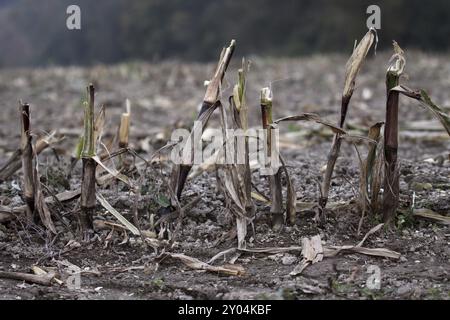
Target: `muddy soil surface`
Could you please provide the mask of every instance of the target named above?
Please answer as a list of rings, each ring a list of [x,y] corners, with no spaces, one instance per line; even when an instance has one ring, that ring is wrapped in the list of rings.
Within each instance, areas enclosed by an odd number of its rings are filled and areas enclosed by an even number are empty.
[[[58,235],[51,237],[40,225],[30,224],[18,213],[14,219],[0,223],[0,271],[29,272],[33,265],[58,273],[58,277],[68,283],[75,278],[70,272],[76,265],[81,273],[79,288],[68,288],[66,284],[44,286],[0,278],[0,299],[450,299],[450,233],[448,226],[412,216],[410,208],[428,209],[445,216],[450,215],[450,164],[448,160],[450,141],[431,114],[414,102],[401,97],[400,117],[401,213],[393,230],[382,230],[370,236],[363,246],[370,248],[386,248],[402,254],[398,260],[344,252],[307,267],[302,274],[294,277],[289,274],[302,259],[299,251],[275,254],[243,253],[236,259],[233,255],[217,260],[214,265],[230,265],[230,259],[245,272],[237,276],[194,270],[173,258],[157,258],[162,252],[181,253],[206,262],[219,252],[235,247],[237,241],[232,237],[233,219],[224,206],[224,198],[217,186],[215,172],[202,172],[188,181],[181,203],[182,207],[197,199],[195,204],[185,212],[178,230],[178,219],[168,225],[170,236],[176,238],[172,245],[165,239],[144,240],[123,231],[115,218],[98,205],[96,212],[96,233],[89,243],[81,242],[77,226],[78,200],[50,204]],[[175,127],[189,127],[194,119],[204,91],[203,83],[213,71],[213,65],[167,62],[160,64],[133,63],[110,66],[0,70],[0,164],[4,163],[19,145],[18,100],[31,103],[33,135],[40,136],[53,130],[65,136],[64,140],[39,156],[39,168],[45,196],[80,188],[81,164],[76,166],[69,180],[66,175],[72,151],[81,132],[83,114],[82,103],[86,84],[92,81],[97,87],[97,105],[106,104],[107,119],[104,137],[105,144],[115,135],[126,97],[132,104],[131,148],[146,159],[166,143]],[[377,216],[366,216],[358,233],[361,212],[357,207],[359,168],[354,146],[344,144],[334,174],[326,222],[321,224],[314,220],[315,213],[307,207],[318,200],[321,174],[333,136],[316,124],[294,123],[281,126],[282,151],[295,187],[298,202],[306,205],[298,211],[296,224],[276,233],[270,229],[269,207],[264,202],[256,201],[256,219],[248,241],[248,248],[301,246],[302,238],[319,235],[326,246],[356,245],[379,220]],[[334,123],[338,119],[345,61],[345,56],[315,56],[301,59],[279,60],[253,58],[248,83],[248,97],[251,125],[257,126],[260,118],[258,102],[259,88],[271,84],[274,92],[274,113],[276,118],[306,112],[317,113]],[[151,221],[158,219],[158,208],[166,202],[168,162],[163,160],[144,168],[141,158],[128,155],[122,159],[125,164],[138,166],[128,174],[140,187],[140,196],[136,197],[122,182],[109,182],[97,188],[110,204],[130,221],[136,222],[132,208],[137,207],[139,227],[152,236]],[[389,55],[380,53],[367,61],[360,75],[348,115],[348,127],[356,134],[366,134],[368,126],[384,119],[385,103],[384,72]],[[436,103],[450,111],[450,59],[413,52],[408,54],[407,79],[401,80],[410,87],[427,89]],[[21,171],[0,184],[0,206],[14,208],[24,204],[21,198]],[[268,195],[268,181],[255,170],[252,181],[264,195]],[[224,98],[230,93],[237,65],[232,65],[224,85]],[[380,289],[371,289],[370,284],[375,269],[381,276]],[[218,116],[213,115],[210,126],[218,126]],[[361,154],[366,152],[364,145],[358,145]]]

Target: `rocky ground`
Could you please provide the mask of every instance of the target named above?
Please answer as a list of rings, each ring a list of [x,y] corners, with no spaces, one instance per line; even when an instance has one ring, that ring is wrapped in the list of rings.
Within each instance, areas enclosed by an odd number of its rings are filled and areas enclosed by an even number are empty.
[[[81,269],[81,287],[69,289],[65,283],[45,286],[0,278],[0,299],[357,299],[449,299],[450,232],[447,225],[412,216],[413,209],[426,209],[448,217],[450,212],[450,140],[429,112],[413,101],[401,97],[400,116],[401,212],[394,230],[381,230],[367,238],[364,247],[389,249],[400,253],[398,260],[344,252],[307,267],[300,276],[289,275],[302,258],[299,251],[279,253],[242,253],[230,268],[240,271],[238,276],[190,269],[178,259],[160,256],[161,252],[180,253],[206,262],[219,252],[234,247],[236,240],[229,237],[234,222],[224,207],[224,198],[217,186],[215,172],[203,172],[188,181],[182,201],[182,207],[197,198],[194,205],[186,211],[180,229],[176,230],[177,220],[170,227],[175,242],[170,245],[168,240],[154,238],[151,221],[157,219],[158,208],[165,202],[168,162],[163,160],[146,168],[139,157],[126,156],[124,160],[132,166],[133,159],[138,166],[129,176],[142,187],[138,200],[123,183],[110,182],[98,188],[103,196],[130,221],[136,221],[131,209],[136,205],[139,223],[150,239],[145,241],[122,230],[115,218],[98,205],[96,213],[97,234],[90,243],[83,243],[77,234],[78,199],[49,205],[59,234],[52,237],[39,225],[29,225],[19,213],[0,223],[0,271],[29,272],[33,265],[58,273],[59,279],[66,280],[71,265]],[[19,100],[31,103],[33,136],[41,136],[53,130],[65,136],[64,140],[39,155],[39,169],[46,196],[79,188],[81,165],[76,166],[69,180],[66,175],[72,151],[81,132],[83,113],[81,105],[87,83],[93,82],[97,89],[97,105],[105,104],[107,116],[104,139],[105,145],[116,132],[127,97],[132,105],[131,147],[146,160],[168,140],[174,127],[191,126],[204,93],[203,81],[210,78],[214,65],[166,62],[161,64],[133,63],[109,66],[0,70],[0,107],[3,111],[0,121],[0,166],[18,148],[20,135],[17,106]],[[378,216],[369,216],[364,219],[361,232],[357,232],[361,214],[355,202],[358,194],[359,164],[353,146],[344,144],[334,174],[326,224],[314,222],[314,212],[307,208],[319,198],[318,186],[332,137],[314,123],[292,123],[281,126],[282,151],[300,203],[296,224],[276,233],[269,228],[268,205],[256,200],[257,211],[254,229],[250,235],[248,248],[301,246],[302,238],[320,235],[324,246],[356,245],[379,220]],[[283,60],[253,58],[248,81],[248,97],[251,124],[257,127],[260,117],[258,99],[260,87],[271,85],[274,93],[274,113],[276,118],[306,112],[314,112],[335,123],[338,116],[346,56],[316,56],[306,58]],[[370,125],[384,120],[385,102],[384,73],[390,55],[380,52],[366,62],[359,77],[348,115],[348,126],[354,133],[365,134]],[[407,51],[407,76],[401,81],[410,87],[427,89],[434,101],[448,112],[450,108],[450,63],[447,57]],[[0,206],[12,208],[23,206],[20,188],[21,172],[0,184]],[[237,64],[232,64],[226,78],[223,96],[227,97],[234,81]],[[268,194],[268,182],[255,171],[252,180],[263,194]],[[381,278],[380,289],[370,289],[368,283],[374,269],[379,268]],[[229,266],[232,255],[216,261],[215,265]],[[218,126],[218,115],[213,115],[210,126]]]

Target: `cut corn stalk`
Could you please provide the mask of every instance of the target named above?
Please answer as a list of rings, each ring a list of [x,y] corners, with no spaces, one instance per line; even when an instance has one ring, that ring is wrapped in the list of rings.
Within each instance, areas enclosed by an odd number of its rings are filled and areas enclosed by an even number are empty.
[[[21,151],[23,175],[23,192],[26,205],[26,210],[27,216],[30,222],[35,222],[36,218],[36,213],[38,213],[40,219],[46,228],[55,234],[56,234],[56,230],[51,219],[51,214],[45,202],[41,189],[41,184],[38,172],[38,160],[34,161],[36,157],[35,151],[37,150],[32,146],[30,113],[30,108],[28,104],[23,104],[20,106],[22,127],[21,134]],[[43,149],[44,147],[41,142],[40,148]]]
[[[95,91],[94,86],[91,84],[87,87],[88,101],[85,105],[84,124],[83,146],[81,155],[83,164],[81,190],[81,211],[80,222],[82,231],[87,235],[86,232],[93,229],[93,220],[92,216],[96,205],[96,185],[95,187],[96,179],[95,175],[96,167],[96,161],[93,159],[95,155],[95,144],[94,121],[94,99]]]
[[[281,173],[278,169],[277,172],[269,176],[271,202],[271,206],[270,210],[272,222],[272,226],[274,230],[280,230],[284,224],[283,205],[282,194]],[[264,87],[261,91],[260,101],[262,118],[262,126],[265,131],[266,142],[265,145],[266,149],[265,156],[267,157],[266,166],[272,155],[272,129],[271,125],[273,121],[272,110],[272,90],[268,87]]]
[[[126,106],[127,110],[126,113],[122,113],[121,118],[119,130],[119,147],[122,148],[126,148],[128,147],[129,137],[130,123],[130,119],[131,109],[130,102],[127,98],[126,102]]]
[[[403,51],[394,40],[394,54],[391,58],[389,66],[387,70],[386,79],[387,96],[386,115],[384,138],[385,174],[384,181],[383,206],[383,221],[387,224],[393,223],[396,215],[399,201],[399,170],[397,161],[398,139],[398,113],[399,93],[391,90],[399,85],[399,79],[403,72],[405,65],[405,60]]]

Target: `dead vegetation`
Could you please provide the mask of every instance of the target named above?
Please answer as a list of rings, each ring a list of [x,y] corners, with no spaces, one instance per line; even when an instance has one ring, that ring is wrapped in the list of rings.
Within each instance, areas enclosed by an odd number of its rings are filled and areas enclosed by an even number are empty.
[[[115,137],[103,137],[106,113],[103,105],[95,117],[95,89],[91,83],[87,88],[87,97],[84,103],[84,129],[66,171],[69,178],[78,160],[82,160],[80,188],[59,193],[44,192],[39,173],[39,155],[44,149],[61,141],[52,134],[32,143],[30,107],[27,103],[20,106],[21,126],[21,143],[17,150],[0,170],[0,182],[8,181],[21,166],[21,192],[24,206],[0,206],[0,222],[19,220],[25,215],[30,225],[38,224],[48,231],[48,240],[58,235],[53,220],[62,218],[54,211],[52,204],[73,203],[79,198],[72,211],[79,216],[78,239],[82,246],[88,246],[96,236],[94,230],[110,230],[104,242],[106,247],[115,234],[121,234],[124,243],[130,242],[128,233],[141,240],[143,246],[154,251],[157,264],[163,264],[169,260],[180,261],[191,269],[241,277],[246,274],[245,267],[234,263],[248,254],[269,255],[291,252],[299,252],[302,258],[289,274],[298,277],[309,266],[342,253],[353,253],[398,260],[402,254],[386,247],[362,247],[368,237],[377,232],[381,232],[384,225],[395,226],[398,214],[405,215],[400,206],[401,197],[399,184],[401,171],[397,154],[400,123],[398,113],[401,106],[399,98],[400,94],[416,100],[427,107],[450,135],[450,117],[433,102],[424,90],[414,91],[399,84],[405,65],[404,51],[394,42],[394,53],[388,67],[386,77],[386,122],[379,121],[357,134],[345,125],[350,102],[356,88],[356,77],[370,49],[376,41],[376,31],[369,30],[354,51],[347,63],[338,126],[333,124],[314,113],[303,113],[274,120],[273,112],[282,108],[274,99],[271,86],[263,88],[260,92],[259,109],[251,109],[246,94],[250,65],[243,59],[231,96],[224,98],[224,78],[236,47],[235,40],[223,49],[212,77],[208,83],[196,124],[205,129],[214,112],[218,110],[220,118],[218,128],[222,133],[222,146],[213,156],[218,159],[229,154],[228,128],[244,131],[244,143],[236,153],[244,156],[244,162],[239,164],[219,163],[195,168],[197,176],[208,170],[215,171],[217,187],[222,195],[228,217],[232,217],[233,226],[217,243],[237,238],[236,245],[218,253],[207,262],[176,252],[176,239],[181,233],[183,221],[192,218],[188,212],[200,201],[201,195],[186,205],[183,201],[183,192],[193,165],[193,158],[183,158],[184,163],[170,165],[167,154],[177,146],[181,152],[193,148],[196,143],[193,126],[187,143],[182,146],[172,141],[158,150],[148,159],[141,158],[133,147],[130,101],[126,101],[126,112],[121,114]],[[258,180],[263,184],[268,183],[269,196],[265,195],[254,182],[255,167],[252,163],[249,141],[256,138],[245,133],[250,127],[250,117],[262,119],[260,127],[265,131],[263,145],[267,159],[273,159],[275,130],[285,122],[309,122],[319,124],[331,133],[333,140],[320,188],[320,196],[314,201],[300,202],[301,192],[293,182],[295,177],[281,154],[276,156],[281,166],[266,180]],[[287,233],[299,224],[299,220],[304,219],[302,211],[312,211],[319,227],[327,223],[327,210],[332,210],[336,206],[328,201],[335,166],[339,156],[342,142],[346,142],[355,148],[359,169],[359,184],[354,202],[343,204],[351,210],[358,208],[360,216],[357,233],[367,229],[378,218],[384,222],[371,228],[359,243],[352,245],[328,245],[320,235],[302,236],[299,246],[260,247],[248,244],[254,240],[256,227],[265,213],[258,211],[262,204],[269,206],[270,224],[274,232]],[[139,215],[139,206],[148,189],[145,179],[149,171],[158,178],[159,188],[156,192],[160,205],[146,216]],[[120,188],[127,190],[130,199],[128,207],[133,219],[129,221],[102,194],[101,190]],[[49,286],[58,279],[55,272],[34,274],[0,272],[0,278],[16,279]],[[411,206],[412,215],[448,225],[448,217]],[[97,219],[98,203],[118,221]],[[218,266],[212,265],[220,259],[228,263]],[[360,153],[361,145],[366,149],[365,154]]]

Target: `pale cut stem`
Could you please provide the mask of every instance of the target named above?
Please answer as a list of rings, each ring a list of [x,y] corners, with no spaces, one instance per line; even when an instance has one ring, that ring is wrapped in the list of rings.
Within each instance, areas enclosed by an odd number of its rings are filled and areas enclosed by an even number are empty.
[[[89,158],[95,156],[95,143],[94,139],[95,135],[94,130],[94,102],[95,90],[93,84],[90,84],[87,89],[88,97],[88,102],[85,106],[84,127],[83,145],[82,156],[84,158]]]
[[[95,91],[94,87],[91,83],[87,88],[89,100],[85,107],[84,132],[83,142],[82,161],[83,165],[81,189],[81,197],[80,202],[81,210],[80,223],[85,239],[87,236],[86,232],[93,229],[93,211],[95,210],[96,202],[96,180],[95,176],[96,166],[96,161],[92,158],[95,156],[94,125],[94,101]]]
[[[283,215],[282,200],[282,194],[281,173],[279,169],[277,172],[269,177],[271,198],[271,206],[270,210],[272,218],[272,227],[276,230],[281,229],[284,223]],[[267,144],[266,143],[267,150],[266,154],[268,159],[272,158],[271,157],[272,145],[272,135],[270,125],[273,121],[272,112],[272,92],[270,88],[266,87],[261,90],[261,98],[260,105],[261,103],[262,121],[262,127],[266,130]]]
[[[119,130],[119,147],[122,148],[126,148],[128,147],[129,139],[130,117],[130,113],[123,113],[121,116],[121,120]]]

